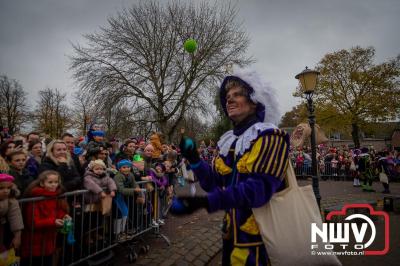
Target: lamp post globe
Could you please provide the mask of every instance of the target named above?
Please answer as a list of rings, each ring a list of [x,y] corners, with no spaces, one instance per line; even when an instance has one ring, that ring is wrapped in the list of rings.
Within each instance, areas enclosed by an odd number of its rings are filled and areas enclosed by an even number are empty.
[[[302,90],[305,94],[309,94],[313,93],[316,87],[317,83],[317,79],[320,72],[313,70],[310,69],[306,66],[304,70],[300,73],[295,76],[295,78],[299,80],[301,85]]]

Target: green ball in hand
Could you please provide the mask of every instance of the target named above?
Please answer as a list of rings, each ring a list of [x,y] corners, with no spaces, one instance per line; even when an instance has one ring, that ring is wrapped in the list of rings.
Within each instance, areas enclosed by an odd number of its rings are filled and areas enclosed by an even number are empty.
[[[197,47],[197,42],[193,39],[187,39],[184,44],[184,48],[188,53],[192,53],[196,51]]]

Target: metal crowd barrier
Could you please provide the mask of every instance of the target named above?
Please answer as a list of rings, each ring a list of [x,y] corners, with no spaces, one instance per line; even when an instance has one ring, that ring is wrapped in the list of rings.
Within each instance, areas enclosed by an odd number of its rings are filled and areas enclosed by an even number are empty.
[[[328,179],[332,180],[341,181],[352,180],[353,178],[353,171],[348,168],[339,166],[338,164],[338,167],[332,167],[331,163],[328,162],[324,163],[319,163],[318,166],[319,176],[324,180],[328,180]],[[303,163],[299,165],[296,165],[296,163],[292,161],[292,164],[294,168],[295,173],[298,178],[306,178],[312,176],[312,167],[311,162]]]
[[[37,197],[20,199],[19,201],[24,218],[25,229],[22,234],[21,242],[25,248],[21,248],[21,265],[30,265],[34,266],[45,265],[76,265],[86,261],[91,265],[102,265],[113,257],[112,249],[119,245],[128,249],[128,262],[134,262],[137,257],[135,247],[142,236],[151,231],[155,236],[163,238],[169,246],[169,239],[160,233],[160,224],[156,222],[162,215],[166,215],[168,210],[166,193],[161,198],[156,183],[149,181],[137,182],[141,189],[134,196],[126,197],[117,194],[112,201],[111,210],[108,214],[103,215],[100,203],[93,202],[89,192],[85,189],[66,193],[56,198]],[[48,209],[48,216],[53,217],[56,213],[61,220],[66,206],[70,207],[68,213],[71,218],[72,223],[64,221],[64,226],[57,229],[53,221],[45,221],[47,217],[35,217],[35,209],[45,206],[45,201],[55,200],[57,208],[53,210]],[[145,198],[144,203],[137,200],[140,194]],[[147,252],[150,246],[144,244],[140,246]],[[45,222],[38,223],[39,219]]]

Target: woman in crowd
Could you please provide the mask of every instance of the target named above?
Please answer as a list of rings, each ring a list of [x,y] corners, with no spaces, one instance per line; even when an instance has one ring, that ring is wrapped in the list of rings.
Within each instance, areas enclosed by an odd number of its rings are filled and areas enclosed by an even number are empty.
[[[0,173],[8,173],[9,169],[8,163],[6,161],[6,156],[11,153],[14,148],[15,150],[15,143],[11,141],[6,141],[8,142],[4,142],[0,147]]]
[[[54,140],[47,145],[47,151],[42,163],[39,169],[39,173],[48,170],[52,170],[58,172],[61,176],[64,187],[66,191],[71,191],[79,189],[82,187],[82,179],[76,169],[68,151],[67,146],[62,140]]]
[[[152,164],[156,162],[156,160],[153,160],[153,158],[154,148],[152,144],[147,144],[142,155],[143,158],[145,163],[143,164],[145,164],[144,168],[146,173],[152,168]]]

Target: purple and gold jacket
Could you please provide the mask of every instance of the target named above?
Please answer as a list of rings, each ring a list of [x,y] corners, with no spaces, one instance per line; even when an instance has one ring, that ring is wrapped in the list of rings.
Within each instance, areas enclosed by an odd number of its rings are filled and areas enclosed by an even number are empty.
[[[226,218],[228,222],[228,228],[233,238],[233,244],[237,247],[245,247],[263,245],[262,240],[251,208],[260,207],[269,201],[273,194],[285,186],[282,181],[288,164],[289,136],[285,131],[280,130],[271,124],[258,122],[248,128],[243,134],[236,136],[233,131],[229,131],[223,135],[218,143],[219,154],[214,160],[212,166],[203,161],[191,167],[198,178],[203,189],[208,192],[209,212],[220,210],[226,210],[228,214]]]

